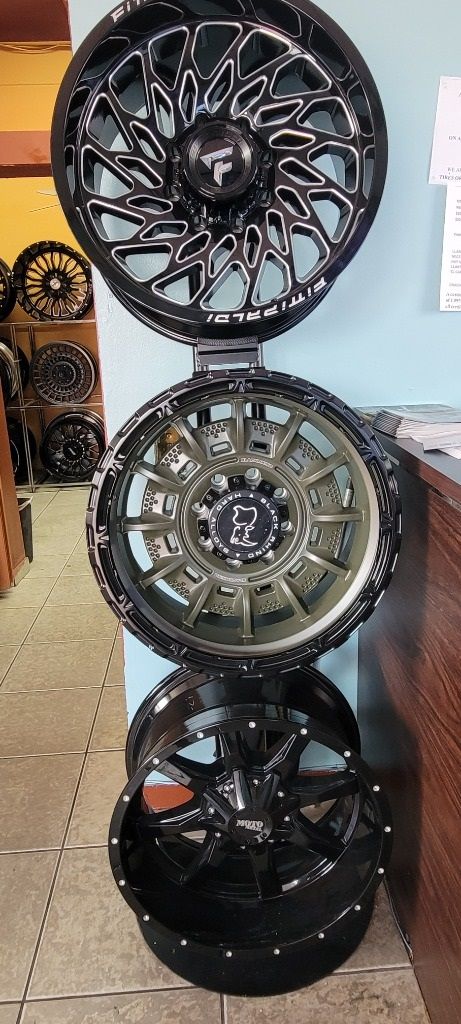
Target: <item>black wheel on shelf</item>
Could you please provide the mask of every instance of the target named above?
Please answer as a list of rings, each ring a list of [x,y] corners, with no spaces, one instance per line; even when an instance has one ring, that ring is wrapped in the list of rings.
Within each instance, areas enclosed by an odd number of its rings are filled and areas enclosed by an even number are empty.
[[[39,241],[25,248],[16,259],[13,269],[13,278],[19,304],[34,319],[44,321],[63,321],[80,319],[88,312],[93,302],[93,292],[90,266],[87,260],[78,252],[66,244],[52,241]]]
[[[318,696],[312,697],[309,685],[299,685],[293,702],[290,683],[250,681],[248,693],[243,681],[189,676],[189,687],[181,671],[163,687],[159,711],[150,718],[149,747],[142,750],[143,760],[121,793],[110,824],[109,847],[112,870],[120,892],[137,915],[144,934],[156,956],[192,983],[225,992],[254,995],[284,991],[310,983],[337,967],[354,949],[367,927],[377,886],[381,882],[390,853],[392,829],[388,804],[370,770],[345,741],[311,716]]]
[[[12,353],[18,368],[20,378],[23,391],[27,386],[29,382],[30,372],[30,365],[29,360],[24,351],[17,343],[15,347],[11,340],[5,337],[1,337],[0,341],[7,345]]]
[[[28,466],[23,428],[22,423],[13,417],[7,416],[7,424],[11,457],[15,482],[19,484],[25,483],[28,478]],[[29,448],[31,461],[33,461],[37,453],[37,444],[35,436],[31,429],[28,426],[27,431]]]
[[[5,407],[14,398],[19,389],[19,372],[10,345],[7,339],[0,338],[0,381]]]
[[[103,452],[105,444],[103,419],[93,412],[72,410],[54,418],[45,430],[40,447],[40,458],[45,469],[54,477],[66,482],[78,482],[90,479]]]
[[[198,13],[193,0],[179,0],[174,9],[157,0],[106,15],[76,53],[59,92],[52,129],[53,172],[61,204],[78,241],[120,299],[134,313],[168,336],[194,344],[197,336],[228,339],[256,334],[260,340],[278,335],[308,315],[362,244],[377,212],[386,176],[387,144],[385,120],[376,85],[361,55],[340,27],[309,0],[275,0],[261,9],[248,0],[218,0],[211,13]]]
[[[60,341],[41,346],[36,350],[31,363],[31,382],[38,397],[50,404],[81,404],[89,398],[95,388],[98,374],[96,362],[91,352],[81,345],[68,341]]]
[[[269,673],[312,660],[341,643],[369,616],[391,578],[400,540],[400,506],[392,466],[369,427],[340,400],[307,381],[263,369],[199,373],[148,402],[113,439],[94,478],[87,516],[88,543],[91,562],[104,596],[128,630],[160,654],[193,668],[239,674],[242,670]]]
[[[16,302],[16,292],[13,283],[13,275],[11,270],[4,260],[0,259],[0,321],[5,319],[13,310]]]

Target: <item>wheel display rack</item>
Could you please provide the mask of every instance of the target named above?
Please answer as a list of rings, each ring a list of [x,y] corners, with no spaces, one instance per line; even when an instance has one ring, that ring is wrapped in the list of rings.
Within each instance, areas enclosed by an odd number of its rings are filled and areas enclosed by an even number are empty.
[[[52,124],[52,159],[57,192],[75,236],[120,302],[148,327],[194,347],[195,373],[135,411],[103,453],[93,480],[87,514],[87,539],[91,563],[103,596],[123,625],[148,647],[179,665],[144,701],[131,724],[126,748],[127,779],[110,824],[109,849],[113,876],[154,954],[188,981],[223,992],[252,995],[281,992],[313,982],[345,962],[366,931],[391,850],[392,824],[385,796],[360,757],[360,738],[354,714],[339,690],[312,665],[318,656],[341,645],[372,612],[391,579],[400,543],[400,502],[390,462],[367,424],[344,402],[311,382],[264,367],[261,344],[313,313],[362,244],[378,210],[386,174],[387,135],[379,94],[365,61],[338,25],[307,0],[275,0],[263,10],[248,0],[218,0],[211,13],[199,14],[194,0],[149,1],[118,7],[98,24],[75,55],[60,89]]]
[[[22,429],[23,447],[27,469],[26,480],[20,483],[20,490],[32,492],[44,487],[88,486],[88,478],[81,482],[74,480],[70,481],[50,475],[42,464],[37,462],[36,456],[32,449],[30,435],[31,429],[36,441],[35,452],[39,449],[48,426],[54,417],[72,411],[83,410],[103,417],[103,406],[101,394],[93,389],[82,403],[59,401],[50,402],[34,393],[29,386],[27,396],[24,379],[19,371],[19,378],[17,392],[7,407],[7,413],[17,419]],[[69,333],[70,325],[73,333],[80,333],[88,328],[95,328],[96,321],[91,318],[70,323],[57,321],[8,321],[1,324],[0,333],[9,339],[13,356],[19,370],[21,366],[21,348],[26,347],[31,359],[31,365],[43,346],[39,342],[42,334],[47,335],[57,332]]]

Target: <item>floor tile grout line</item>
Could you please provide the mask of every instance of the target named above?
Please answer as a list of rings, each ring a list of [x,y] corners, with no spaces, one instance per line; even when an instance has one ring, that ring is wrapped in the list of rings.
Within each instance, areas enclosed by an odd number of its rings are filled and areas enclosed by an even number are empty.
[[[176,986],[170,986],[156,989],[151,987],[120,990],[114,990],[98,992],[70,994],[50,996],[36,996],[24,1000],[24,1004],[29,1006],[33,1003],[38,1002],[60,1002],[68,1000],[74,1000],[91,999],[105,997],[109,998],[127,995],[148,994],[156,995],[171,992],[188,992],[193,993],[197,991],[196,986],[190,985]],[[18,1003],[18,1000],[11,1000],[12,1005]]]
[[[25,1003],[29,990],[39,953],[56,885],[58,875],[66,847],[65,846],[80,786],[84,771],[97,716],[101,705],[104,688],[104,681],[106,677],[115,642],[115,637],[108,659],[106,670],[90,728],[80,771],[77,778],[73,796],[63,833],[62,839],[50,885],[38,934],[34,949],[30,966],[26,979],[17,1020],[21,1020]]]
[[[45,752],[41,752],[33,754],[7,755],[0,755],[0,762],[7,760],[17,760],[34,757],[49,757],[81,754],[86,756],[86,753],[103,753],[124,750],[124,747],[99,747],[97,748],[91,748],[87,751],[86,749],[62,751]]]

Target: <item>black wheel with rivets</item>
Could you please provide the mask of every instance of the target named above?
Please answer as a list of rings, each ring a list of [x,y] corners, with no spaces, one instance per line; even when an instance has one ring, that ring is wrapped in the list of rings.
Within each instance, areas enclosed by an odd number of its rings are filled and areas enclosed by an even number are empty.
[[[0,321],[5,319],[13,311],[16,301],[16,292],[13,283],[13,277],[11,269],[4,260],[0,259]]]
[[[103,420],[98,414],[86,411],[70,411],[56,417],[50,423],[45,430],[40,447],[40,456],[43,466],[52,476],[65,482],[82,482],[90,479],[103,452],[105,443]]]
[[[377,886],[382,879],[390,853],[392,828],[388,803],[366,765],[346,742],[312,717],[308,686],[301,687],[292,707],[288,685],[255,681],[213,680],[198,675],[183,689],[179,672],[162,694],[158,714],[152,717],[150,735],[152,746],[119,797],[110,825],[109,846],[112,870],[119,890],[138,917],[144,934],[157,956],[188,981],[220,991],[251,995],[283,991],[310,983],[336,967],[351,953],[366,930]],[[215,685],[221,689],[221,704],[216,698]]]
[[[120,619],[139,639],[165,656],[195,669],[229,672],[253,671],[268,673],[310,661],[339,644],[370,614],[391,577],[400,540],[400,505],[391,465],[369,427],[340,400],[307,381],[262,369],[199,374],[159,395],[138,411],[112,441],[95,476],[87,516],[89,554],[102,593]]]
[[[75,54],[59,92],[52,129],[53,172],[60,201],[76,238],[123,303],[166,335],[194,344],[198,336],[226,340],[256,334],[260,340],[278,335],[309,314],[362,244],[377,212],[386,176],[387,140],[383,109],[371,73],[355,46],[337,24],[309,0],[273,0],[262,9],[249,0],[220,0],[202,14],[191,0],[178,0],[174,8],[160,0],[144,0],[143,4],[119,6],[100,22]]]
[[[300,665],[295,668],[267,678],[245,676],[232,682],[232,697],[237,699],[250,701],[252,692],[255,698],[284,703],[309,713],[312,717],[344,740],[356,753],[360,753],[360,736],[356,718],[347,700],[338,688],[323,674],[312,666]],[[176,716],[184,714],[185,701],[191,701],[191,690],[195,691],[193,700],[205,703],[209,710],[226,702],[228,697],[228,684],[223,677],[192,672],[186,669],[176,669],[152,690],[138,708],[131,722],[126,743],[126,768],[129,779],[146,759],[154,742],[161,714],[163,728],[174,722]]]
[[[30,245],[21,252],[14,263],[13,276],[18,302],[29,316],[42,321],[62,321],[79,319],[85,316],[93,302],[93,292],[90,266],[87,260],[78,252],[66,244],[52,241],[40,241]]]
[[[31,363],[31,382],[38,397],[50,404],[62,405],[67,403],[78,404],[85,402],[91,395],[97,383],[97,365],[92,353],[83,346],[69,341],[51,342],[37,349]]]

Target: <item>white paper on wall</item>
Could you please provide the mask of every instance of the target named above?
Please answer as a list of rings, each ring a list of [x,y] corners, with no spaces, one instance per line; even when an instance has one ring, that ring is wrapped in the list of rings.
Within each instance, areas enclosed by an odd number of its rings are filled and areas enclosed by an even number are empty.
[[[447,188],[443,247],[440,294],[440,311],[461,311],[461,185],[449,185]]]
[[[461,77],[454,77],[442,76],[440,80],[429,178],[429,183],[446,185],[457,182],[461,183]]]

